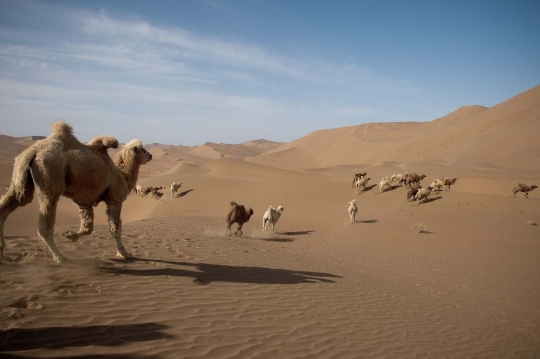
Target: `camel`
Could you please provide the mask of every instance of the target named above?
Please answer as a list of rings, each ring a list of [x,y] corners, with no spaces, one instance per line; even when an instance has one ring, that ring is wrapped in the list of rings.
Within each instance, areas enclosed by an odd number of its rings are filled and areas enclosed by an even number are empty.
[[[61,234],[73,242],[77,242],[79,238],[92,233],[94,216],[93,208],[103,201],[107,206],[107,213],[110,233],[117,243],[117,256],[123,258],[131,258],[131,254],[125,249],[121,239],[121,214],[122,204],[136,185],[139,167],[152,159],[151,154],[145,150],[140,140],[131,140],[111,159],[107,152],[107,148],[118,148],[118,142],[115,138],[106,136],[96,137],[86,145],[77,140],[70,125],[62,121],[52,124],[52,132],[50,136],[33,144],[19,155],[15,160],[11,184],[6,194],[0,198],[0,258],[3,257],[5,245],[3,230],[7,217],[19,207],[25,206],[32,201],[36,189],[40,205],[38,227],[38,234],[44,242],[54,261],[60,263],[67,260],[58,250],[53,237],[57,205],[61,195],[70,198],[79,209],[81,224],[78,232],[66,231]]]
[[[406,176],[406,183],[405,181],[406,187],[408,187],[414,183],[420,184],[420,180],[421,181],[427,176],[425,175],[419,175],[415,173],[411,173]]]
[[[366,178],[367,177],[362,177],[364,178],[359,179],[355,182],[356,194],[359,194],[359,190],[361,193],[361,189],[362,187],[365,191],[366,189],[366,185],[371,179],[370,177]]]
[[[450,190],[451,185],[454,185],[458,178],[452,178],[452,179],[445,177],[443,180],[444,184],[447,188],[449,192]]]
[[[431,186],[426,189],[419,189],[413,198],[416,198],[417,202],[417,205],[419,205],[419,201],[423,199],[424,201],[425,202],[428,198],[432,190]]]
[[[515,197],[517,193],[518,192],[524,192],[525,194],[525,198],[528,198],[528,195],[530,191],[532,191],[538,187],[537,185],[533,185],[529,187],[530,186],[520,183],[519,183],[512,191]]]
[[[230,203],[231,207],[227,215],[226,220],[228,224],[226,231],[226,234],[229,233],[232,235],[232,231],[231,227],[233,223],[238,223],[237,231],[233,234],[236,236],[240,236],[243,234],[242,229],[243,224],[249,221],[250,217],[254,214],[253,210],[250,208],[246,208],[242,205],[238,205],[236,202],[232,201]]]
[[[366,173],[359,173],[355,174],[351,187],[351,188],[355,186],[353,185],[359,180],[363,178],[368,174]]]
[[[408,203],[411,197],[414,199],[415,196],[420,188],[420,186],[418,185],[414,185],[414,184],[408,189],[407,194],[407,199]]]
[[[433,189],[434,190],[436,189],[438,194],[440,192],[440,188],[444,186],[442,185],[445,185],[445,180],[442,180],[438,178],[434,181],[433,181],[429,187]],[[444,188],[443,189],[444,191]]]
[[[277,207],[279,208],[275,209],[270,205],[268,209],[265,213],[263,217],[263,231],[266,232],[269,225],[272,224],[272,232],[275,232],[275,225],[279,219],[284,209],[281,205]]]
[[[173,199],[176,195],[178,190],[184,182],[180,181],[178,183],[174,182],[170,185],[171,192],[171,196]]]
[[[348,211],[351,223],[356,223],[356,221],[355,217],[357,212],[358,212],[358,208],[356,204],[356,199],[351,200],[349,203]]]

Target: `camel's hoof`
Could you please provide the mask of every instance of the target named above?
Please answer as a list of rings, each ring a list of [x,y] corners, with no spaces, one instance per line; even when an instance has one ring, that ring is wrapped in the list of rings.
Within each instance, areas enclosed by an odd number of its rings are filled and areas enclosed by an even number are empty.
[[[72,231],[65,231],[60,234],[65,237],[71,241],[75,243],[77,242],[79,238],[78,234]]]
[[[133,257],[129,252],[125,251],[121,252],[122,251],[117,251],[117,253],[116,257],[118,257],[124,259],[132,259]]]
[[[61,264],[69,262],[69,259],[65,257],[60,255],[61,256],[58,256],[54,258],[53,259],[55,263]]]

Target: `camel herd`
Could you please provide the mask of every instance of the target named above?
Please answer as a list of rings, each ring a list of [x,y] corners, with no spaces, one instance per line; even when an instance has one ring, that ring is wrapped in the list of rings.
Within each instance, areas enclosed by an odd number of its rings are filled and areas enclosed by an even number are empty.
[[[160,199],[163,195],[163,193],[159,191],[167,188],[162,186],[158,187],[144,187],[140,185],[136,185],[133,191],[139,196],[145,197],[146,195],[151,194],[153,199]],[[184,182],[178,181],[180,182],[174,182],[169,186],[171,193],[171,198],[175,198],[179,189]]]
[[[117,256],[125,259],[132,257],[123,245],[121,237],[122,229],[121,213],[122,205],[131,191],[143,196],[151,193],[154,198],[160,199],[163,187],[143,187],[137,184],[140,166],[152,161],[152,156],[143,146],[140,140],[134,139],[122,146],[112,160],[107,151],[110,148],[118,148],[119,144],[115,138],[107,136],[96,137],[86,144],[82,143],[74,136],[72,126],[62,121],[52,124],[52,132],[50,136],[33,144],[16,157],[10,186],[7,191],[0,199],[0,258],[3,258],[5,246],[4,225],[9,215],[17,209],[30,203],[37,191],[39,203],[38,235],[44,242],[54,261],[60,263],[67,259],[59,252],[53,237],[57,206],[60,196],[70,198],[79,210],[80,227],[77,232],[67,231],[60,234],[75,243],[82,237],[93,232],[94,216],[93,208],[101,202],[105,202],[110,234],[117,244]],[[445,186],[450,190],[451,185],[455,184],[457,178],[437,178],[428,188],[422,189],[420,183],[426,176],[414,173],[394,174],[389,177],[383,177],[379,185],[379,190],[405,185],[408,189],[406,199],[426,200],[431,192]],[[237,231],[233,234],[242,236],[242,227],[253,215],[254,211],[232,201],[226,218],[227,224],[226,233],[232,234],[231,225],[238,223]],[[281,205],[275,210],[271,205],[263,216],[263,228],[265,232],[271,223],[273,231],[284,209]],[[352,185],[357,191],[365,190],[370,178],[366,177],[367,173],[359,173],[354,176]],[[535,189],[536,185],[529,186],[520,183],[513,190],[513,195],[523,191],[528,199],[529,192]],[[358,210],[355,198],[349,204],[348,212],[352,223],[356,222],[355,217]],[[173,199],[183,182],[179,181],[169,185]]]
[[[407,195],[407,201],[416,199],[418,204],[421,199],[427,199],[432,191],[436,189],[438,193],[441,187],[445,186],[449,192],[452,185],[459,179],[444,177],[442,179],[438,178],[434,181],[425,189],[421,189],[421,182],[427,175],[419,175],[416,173],[411,173],[405,172],[404,175],[396,173],[390,176],[383,177],[379,183],[379,193],[381,193],[388,189],[393,189],[404,185],[408,188]],[[366,177],[368,173],[357,173],[354,177],[352,187],[356,189],[356,193],[360,194],[362,190],[366,191],[366,185],[372,178]]]

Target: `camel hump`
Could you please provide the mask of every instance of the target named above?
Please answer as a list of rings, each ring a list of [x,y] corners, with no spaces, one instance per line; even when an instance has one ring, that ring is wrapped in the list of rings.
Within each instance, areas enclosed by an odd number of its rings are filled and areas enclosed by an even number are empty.
[[[274,208],[273,207],[272,205],[271,205],[270,204],[268,208],[269,210]]]
[[[57,121],[52,124],[52,132],[50,136],[48,136],[62,141],[74,141],[78,142],[78,141],[74,135],[72,126],[67,123],[63,121]]]
[[[96,148],[100,150],[105,150],[109,148],[118,148],[119,144],[117,139],[109,136],[99,136],[94,138],[87,144],[88,146]]]
[[[230,203],[231,206],[235,206],[238,204],[236,202],[232,201]]]

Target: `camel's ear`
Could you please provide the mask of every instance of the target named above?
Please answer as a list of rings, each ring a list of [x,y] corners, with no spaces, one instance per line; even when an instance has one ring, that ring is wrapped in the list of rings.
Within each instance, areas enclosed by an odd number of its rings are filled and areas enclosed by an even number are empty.
[[[139,147],[137,146],[133,146],[132,149],[134,152],[138,152],[139,151]]]

